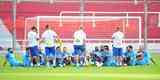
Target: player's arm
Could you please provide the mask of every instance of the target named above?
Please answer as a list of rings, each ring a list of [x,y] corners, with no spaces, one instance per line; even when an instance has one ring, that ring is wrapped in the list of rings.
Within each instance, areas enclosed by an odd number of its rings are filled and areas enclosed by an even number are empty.
[[[30,42],[28,41],[32,39],[30,39],[31,35],[30,37],[30,31],[27,36],[27,44]]]
[[[114,32],[111,38],[112,38],[112,39],[110,43],[111,43],[113,47],[113,42],[115,38],[115,34]]]
[[[58,34],[56,32],[52,32],[53,36],[54,39],[55,37],[55,42],[57,42],[59,38]]]
[[[39,41],[40,40],[38,32],[36,36],[37,41]]]
[[[76,32],[74,32],[73,39],[77,38],[76,37]]]
[[[46,35],[42,34],[41,39],[39,39],[39,42],[40,44],[45,42],[45,37],[44,36]]]
[[[45,38],[46,34],[44,31],[41,36],[40,43],[41,43],[45,42]]]
[[[60,48],[63,44],[63,43],[61,39],[59,38],[57,38],[57,44],[59,44]]]
[[[62,46],[63,43],[59,36],[55,33],[54,32],[55,41],[58,45],[59,43],[59,46]]]
[[[54,35],[55,39],[56,44],[60,39],[61,38],[57,35]]]
[[[83,45],[85,46],[86,45],[86,41],[87,37],[85,33],[84,36],[83,43],[84,41]]]
[[[125,38],[125,34],[123,32],[122,34],[122,38],[124,39]]]
[[[115,37],[115,34],[113,32],[112,39],[116,38]]]
[[[60,38],[58,37],[60,36],[53,36],[55,37],[55,41],[58,42]]]

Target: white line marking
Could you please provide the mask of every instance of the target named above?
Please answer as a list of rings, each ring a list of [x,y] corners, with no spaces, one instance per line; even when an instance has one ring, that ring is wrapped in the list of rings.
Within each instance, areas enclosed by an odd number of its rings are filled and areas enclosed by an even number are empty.
[[[160,74],[134,74],[136,73],[132,74],[128,73],[129,74],[124,74],[110,73],[0,73],[0,76],[36,76],[34,77],[38,76],[42,76],[46,77],[44,76],[49,77],[47,76],[54,77],[52,76],[65,77],[63,76],[68,77],[72,76],[81,77],[85,77],[83,76],[92,77],[109,77],[124,78],[135,78],[150,79],[160,79]]]

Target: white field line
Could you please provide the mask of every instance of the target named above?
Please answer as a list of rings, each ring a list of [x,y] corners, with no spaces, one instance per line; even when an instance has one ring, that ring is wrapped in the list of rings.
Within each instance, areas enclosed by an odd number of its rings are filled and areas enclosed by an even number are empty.
[[[120,78],[135,78],[150,79],[160,79],[160,74],[134,74],[136,73],[132,74],[128,73],[129,74],[125,74],[121,73],[123,74],[109,73],[0,73],[0,76],[22,76],[22,77],[26,76],[30,76],[35,77],[33,76],[37,77],[35,76],[47,77],[51,77],[55,76],[62,77],[72,77],[70,76],[79,77],[85,77],[83,76],[92,77],[111,77],[115,78],[113,77]]]

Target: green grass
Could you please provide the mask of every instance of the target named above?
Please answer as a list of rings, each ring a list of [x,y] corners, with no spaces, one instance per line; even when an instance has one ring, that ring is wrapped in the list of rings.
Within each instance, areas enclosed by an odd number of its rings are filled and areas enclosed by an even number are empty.
[[[71,66],[67,66],[63,68],[54,68],[40,67],[24,68],[22,67],[12,68],[8,66],[4,67],[0,69],[0,80],[38,80],[36,79],[41,80],[160,80],[160,54],[154,54],[152,56],[156,62],[156,64],[147,65],[139,66],[121,67],[104,67],[98,68],[94,66],[90,66],[79,68],[78,68]],[[4,58],[0,57],[0,61],[2,64],[3,59]]]

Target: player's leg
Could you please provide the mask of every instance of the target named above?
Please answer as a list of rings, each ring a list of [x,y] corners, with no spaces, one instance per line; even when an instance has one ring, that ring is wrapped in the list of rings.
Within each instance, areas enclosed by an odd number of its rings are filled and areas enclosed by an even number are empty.
[[[31,66],[30,65],[30,62],[29,57],[25,57],[24,55],[23,60],[23,65],[27,67]]]
[[[118,52],[118,62],[121,67],[123,60],[123,56],[122,58],[123,53],[122,48],[118,48],[117,50],[118,50],[117,54]]]
[[[69,66],[72,62],[72,56],[68,56],[67,61],[68,59],[68,64]]]
[[[16,60],[13,62],[13,66],[16,67],[24,67],[24,65],[17,60]]]
[[[31,66],[33,66],[33,61],[32,50],[30,46],[29,48],[30,54],[29,52],[31,62]]]
[[[41,66],[43,63],[43,55],[41,54],[39,54],[39,62]]]
[[[78,45],[74,45],[74,51],[75,57],[75,61],[77,68],[79,65],[79,59],[80,61],[79,52],[79,46]]]
[[[113,56],[108,56],[108,64],[107,65],[109,66],[113,66],[114,64]]]
[[[76,63],[76,61],[75,56],[76,58],[74,51],[71,57],[71,64],[75,65]]]
[[[80,59],[79,55],[76,55],[75,57],[76,61],[75,59],[76,65],[78,68],[80,65]]]
[[[64,66],[67,65],[69,65],[69,59],[70,58],[66,57],[62,59],[64,60],[62,62]]]
[[[31,59],[31,66],[35,66],[36,64],[36,56],[35,47],[30,47]]]
[[[102,56],[103,60],[103,64],[104,66],[108,66],[109,60],[109,56]]]
[[[96,65],[97,67],[101,67],[103,64],[103,62],[101,61],[103,61],[101,56],[96,56]]]
[[[137,60],[136,63],[138,65],[145,65],[146,63],[147,62],[143,59],[141,60]]]
[[[81,45],[79,47],[79,51],[80,61],[80,65],[84,65],[85,61],[86,54],[85,53],[85,46]]]
[[[136,64],[136,59],[132,59],[132,61],[130,57],[130,62],[129,62],[131,66],[137,65]]]
[[[91,57],[91,64],[95,64],[96,60],[96,54],[95,53],[91,53],[90,59]]]
[[[64,59],[65,58],[59,58],[59,65],[60,67],[64,67],[64,61],[63,63]]]
[[[85,65],[90,65],[88,64],[92,61],[91,60],[89,55],[85,55]]]
[[[51,54],[52,60],[52,66],[55,67],[56,65],[56,58],[55,47],[52,47],[49,49]]]
[[[98,66],[98,65],[100,61],[100,60],[99,56],[95,55],[95,65]]]
[[[113,60],[114,60],[116,65],[120,64],[118,62],[118,52],[117,48],[113,47]]]
[[[50,64],[50,57],[49,48],[47,47],[45,47],[45,54],[46,66],[48,66],[49,68]]]
[[[35,58],[35,62],[37,66],[40,66],[40,63],[39,52],[38,46],[35,46],[34,49]]]
[[[59,66],[60,64],[60,58],[58,56],[56,59],[56,65]]]

